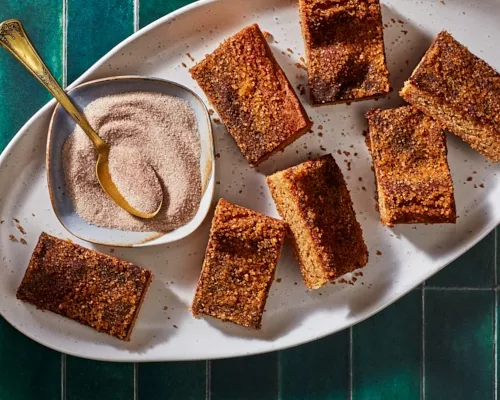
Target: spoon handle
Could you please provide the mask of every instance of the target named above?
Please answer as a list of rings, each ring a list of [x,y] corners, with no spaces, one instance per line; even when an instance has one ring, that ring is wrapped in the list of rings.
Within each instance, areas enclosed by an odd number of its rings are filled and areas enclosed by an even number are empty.
[[[21,22],[15,19],[11,19],[0,23],[0,44],[16,57],[19,62],[24,65],[57,100],[61,105],[83,130],[92,142],[98,151],[107,145],[97,134],[90,125],[88,121],[85,117],[76,107],[58,83],[42,60],[33,46],[26,33]]]

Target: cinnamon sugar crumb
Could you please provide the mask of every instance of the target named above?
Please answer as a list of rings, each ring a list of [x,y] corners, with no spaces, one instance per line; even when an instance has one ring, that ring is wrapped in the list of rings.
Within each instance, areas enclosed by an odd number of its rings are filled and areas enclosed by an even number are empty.
[[[270,32],[266,31],[264,31],[262,32],[264,36],[267,40],[271,40],[271,41],[273,40],[273,36]]]
[[[17,222],[16,226],[19,231],[24,235],[26,235],[26,232],[22,226],[18,223]]]
[[[304,65],[300,63],[295,63],[295,66],[299,69],[301,69],[307,71],[307,67]]]

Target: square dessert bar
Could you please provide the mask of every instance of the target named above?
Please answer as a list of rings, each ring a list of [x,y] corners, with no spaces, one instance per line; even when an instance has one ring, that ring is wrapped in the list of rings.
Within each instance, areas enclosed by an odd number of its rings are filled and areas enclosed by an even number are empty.
[[[308,76],[311,100],[315,105],[356,101],[383,95],[389,93],[389,73],[386,65],[381,12],[379,0],[353,0],[337,1],[315,0],[299,0],[299,7],[303,37],[305,42]]]
[[[368,259],[367,247],[363,239],[361,226],[357,221],[350,196],[341,171],[331,154],[306,162],[267,177],[267,182],[279,213],[288,224],[292,233],[295,250],[306,286],[311,289],[319,288],[328,282],[365,265]]]
[[[195,79],[217,111],[232,136],[250,165],[254,167],[291,143],[309,130],[312,124],[285,75],[275,59],[258,25],[254,24],[245,28],[225,41],[211,54],[207,55],[205,59],[190,69],[191,76]]]
[[[284,222],[272,218],[233,204],[221,199],[216,208],[204,261],[191,310],[194,316],[205,315],[260,330],[262,317],[269,290],[271,286],[284,239],[288,229]]]
[[[377,184],[379,209],[382,223],[389,226],[405,223],[456,223],[456,214],[453,185],[447,161],[447,153],[446,140],[442,125],[410,105],[398,108],[385,110],[375,109],[368,111],[370,151],[372,155]]]
[[[476,150],[495,163],[500,161],[500,74],[482,60],[475,56],[464,46],[458,42],[447,32],[443,30],[436,38],[399,94],[408,102],[444,125],[446,129],[458,136]]]
[[[33,305],[42,310],[48,310],[89,326],[100,332],[104,332],[122,340],[129,340],[142,303],[152,277],[151,272],[127,262],[42,233],[36,246],[23,279],[17,293],[17,298]]]

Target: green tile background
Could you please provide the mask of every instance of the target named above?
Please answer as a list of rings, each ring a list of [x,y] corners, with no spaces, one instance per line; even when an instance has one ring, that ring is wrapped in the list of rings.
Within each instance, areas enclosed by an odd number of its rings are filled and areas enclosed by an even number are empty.
[[[100,362],[78,358],[70,356],[66,356],[65,369],[65,397],[69,400],[86,400],[95,398],[98,393],[99,399],[106,400],[134,400],[134,365],[131,363],[116,363]]]
[[[0,400],[49,399],[134,399],[255,399],[374,400],[381,399],[472,400],[493,399],[498,385],[498,350],[495,340],[498,335],[498,301],[499,261],[496,252],[500,245],[498,229],[471,250],[426,283],[374,317],[350,329],[293,349],[240,359],[175,363],[118,364],[89,361],[59,354],[26,338],[0,318]],[[17,18],[22,20],[36,45],[60,82],[71,82],[111,48],[134,31],[134,26],[144,26],[171,11],[188,4],[187,0],[1,0],[0,19]],[[0,149],[4,148],[15,133],[49,98],[39,84],[20,68],[6,51],[0,51]],[[63,40],[65,26],[68,40]]]
[[[0,55],[0,102],[2,106],[0,110],[0,149],[3,149],[14,135],[33,114],[50,99],[50,96],[30,74],[18,65],[16,60],[1,48]],[[0,21],[15,18],[22,20],[25,27],[35,45],[57,79],[62,82],[63,65],[62,60],[62,1],[58,0],[0,0]]]

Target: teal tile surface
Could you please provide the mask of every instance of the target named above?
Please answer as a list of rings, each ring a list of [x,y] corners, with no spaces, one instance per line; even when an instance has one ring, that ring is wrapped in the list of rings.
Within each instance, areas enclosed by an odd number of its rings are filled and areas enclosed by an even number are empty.
[[[497,383],[496,385],[496,399],[498,399],[500,395],[500,386],[497,382],[500,382],[500,350],[498,344],[498,339],[500,336],[500,297],[498,291],[495,296],[496,316],[496,344],[495,348],[496,364],[496,376],[495,378]]]
[[[67,67],[68,85],[77,78],[118,43],[134,32],[134,11],[133,0],[68,0],[67,45]]]
[[[427,286],[448,287],[458,287],[491,288],[494,284],[494,263],[495,241],[495,232],[493,231],[474,247],[470,250],[426,282]]]
[[[145,400],[161,398],[161,400],[179,399],[188,400],[206,399],[206,362],[200,361],[197,362],[148,363],[138,364],[138,397]]]
[[[0,47],[0,152],[15,134],[34,113],[49,100],[50,96],[42,86],[6,50]],[[28,34],[42,57],[57,79],[61,82],[62,78],[62,0],[1,0],[0,5],[0,21],[12,18],[18,19],[22,21]]]
[[[211,399],[216,400],[275,400],[278,395],[278,352],[241,358],[222,360],[215,360],[211,362]]]
[[[422,303],[421,290],[414,290],[397,302],[373,317],[353,327],[353,395],[352,400],[383,400],[388,399],[415,400],[420,399],[422,326],[421,321]]]
[[[0,399],[5,400],[51,400],[60,398],[61,390],[61,369],[60,365],[61,355],[56,352],[42,346],[21,334],[16,330],[0,316]]]
[[[159,18],[175,10],[195,1],[193,0],[172,0],[168,1],[162,0],[141,0],[140,5],[139,12],[140,20],[139,18],[140,27],[143,27],[154,21]]]
[[[300,400],[304,399],[327,400],[347,399],[349,388],[349,329],[310,343],[280,352],[280,400]]]
[[[116,363],[93,361],[70,356],[66,357],[66,400],[87,400],[91,399],[108,400],[134,400],[134,368],[132,363]]]
[[[493,334],[494,296],[493,291],[426,290],[425,295],[425,400],[438,400],[449,399],[458,400],[493,399]]]
[[[500,227],[497,227],[495,231],[495,235],[496,241],[495,246],[496,268],[496,280],[495,285],[496,283],[497,289],[500,282]]]

